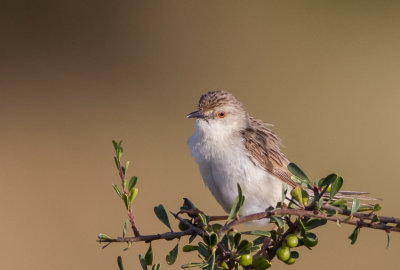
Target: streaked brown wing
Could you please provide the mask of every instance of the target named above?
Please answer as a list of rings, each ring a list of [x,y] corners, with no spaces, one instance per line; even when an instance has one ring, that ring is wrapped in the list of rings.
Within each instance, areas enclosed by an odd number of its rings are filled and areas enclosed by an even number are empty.
[[[268,125],[260,120],[250,117],[251,127],[241,132],[243,134],[245,147],[248,151],[249,157],[255,165],[259,166],[271,173],[290,186],[294,187],[296,185],[291,178],[292,174],[288,171],[287,166],[290,163],[281,151],[279,147],[280,141],[278,137],[268,128]]]

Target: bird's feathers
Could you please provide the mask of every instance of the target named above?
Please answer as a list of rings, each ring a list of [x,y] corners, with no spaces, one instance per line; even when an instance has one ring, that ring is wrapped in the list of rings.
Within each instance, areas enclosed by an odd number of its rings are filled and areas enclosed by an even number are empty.
[[[296,185],[291,178],[292,174],[288,171],[287,166],[290,162],[288,160],[280,150],[279,146],[280,140],[268,127],[269,125],[257,119],[250,117],[250,126],[241,132],[244,139],[244,143],[248,156],[256,166],[259,166],[276,176],[276,177],[290,186],[294,187]]]

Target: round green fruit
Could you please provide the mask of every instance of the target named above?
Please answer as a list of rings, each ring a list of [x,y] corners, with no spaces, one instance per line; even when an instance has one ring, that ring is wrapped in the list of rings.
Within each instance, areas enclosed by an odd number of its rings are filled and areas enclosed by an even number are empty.
[[[293,248],[297,246],[298,246],[299,241],[296,235],[292,234],[291,234],[286,237],[286,243],[288,247]]]
[[[247,255],[242,255],[239,260],[239,264],[243,266],[248,266],[252,264],[253,259],[251,255],[249,254],[245,254]]]
[[[290,265],[295,263],[296,259],[291,257],[289,259],[285,261],[285,263]]]
[[[290,249],[286,246],[282,246],[278,248],[276,254],[279,260],[283,261],[287,261],[290,257]]]
[[[318,243],[318,238],[315,234],[311,232],[307,232],[304,236],[303,238],[303,242],[305,246],[309,247],[313,247],[317,245]]]

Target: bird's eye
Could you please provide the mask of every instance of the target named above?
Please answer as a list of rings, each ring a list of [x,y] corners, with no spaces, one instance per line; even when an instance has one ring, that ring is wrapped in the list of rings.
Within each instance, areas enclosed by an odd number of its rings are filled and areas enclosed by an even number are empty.
[[[221,111],[222,112],[218,112],[217,115],[219,118],[224,118],[226,115],[226,113]]]

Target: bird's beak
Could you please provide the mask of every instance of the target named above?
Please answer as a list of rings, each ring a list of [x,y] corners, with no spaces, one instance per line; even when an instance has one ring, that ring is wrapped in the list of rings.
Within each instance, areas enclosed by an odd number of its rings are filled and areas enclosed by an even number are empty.
[[[192,112],[185,117],[187,118],[204,118],[204,115],[199,111],[195,111],[193,112]]]

